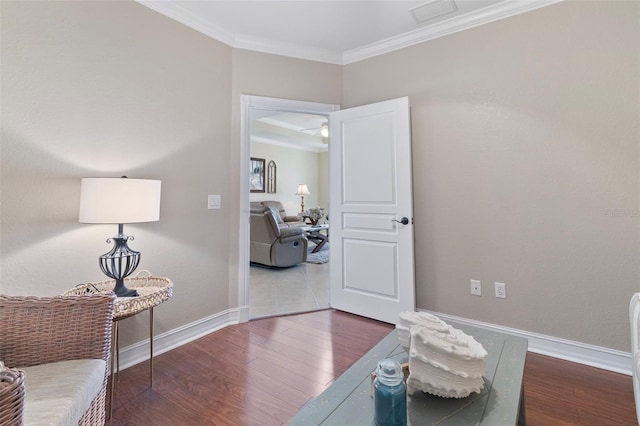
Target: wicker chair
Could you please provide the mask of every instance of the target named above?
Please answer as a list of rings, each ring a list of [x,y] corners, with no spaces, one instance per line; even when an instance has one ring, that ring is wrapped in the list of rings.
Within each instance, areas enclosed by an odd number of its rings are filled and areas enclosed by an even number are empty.
[[[640,425],[640,293],[634,293],[631,298],[629,306],[631,337],[631,341],[632,379],[634,392],[635,406],[638,421]]]
[[[106,366],[110,357],[112,321],[115,296],[111,294],[95,294],[82,296],[26,297],[0,295],[0,359],[9,367],[27,367],[60,361],[88,359],[103,359]],[[101,390],[81,419],[79,425],[103,425],[105,421],[105,402],[109,371],[105,368],[103,385]],[[13,407],[1,405],[10,402],[0,397],[0,413],[11,410],[22,410],[22,405],[13,403]],[[18,422],[9,424],[22,424]]]
[[[0,362],[0,425],[21,425],[23,413],[25,392],[24,389],[24,372],[19,370],[11,369],[5,369]]]

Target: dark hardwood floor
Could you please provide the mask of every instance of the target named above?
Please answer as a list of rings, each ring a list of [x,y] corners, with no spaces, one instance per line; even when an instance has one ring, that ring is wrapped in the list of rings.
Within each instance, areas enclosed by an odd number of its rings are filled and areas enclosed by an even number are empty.
[[[632,377],[528,352],[526,361],[524,378],[526,417],[528,425],[575,425],[612,426],[637,425],[632,379]]]
[[[149,389],[148,362],[142,363],[121,372],[115,391],[112,425],[279,425],[287,423],[303,404],[320,393],[392,329],[390,325],[333,310],[326,310],[312,313],[257,320],[229,327],[156,357],[153,389]],[[525,370],[525,404],[527,425],[637,425],[631,377],[535,354],[528,353]]]

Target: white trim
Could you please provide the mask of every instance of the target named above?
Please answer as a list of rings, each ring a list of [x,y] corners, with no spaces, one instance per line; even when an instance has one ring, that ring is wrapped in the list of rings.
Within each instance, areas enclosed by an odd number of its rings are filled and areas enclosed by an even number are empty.
[[[622,374],[631,375],[632,362],[630,353],[555,337],[497,325],[426,310],[420,310],[437,316],[445,322],[449,320],[511,335],[527,338],[529,343],[528,351],[550,356]]]
[[[250,318],[250,310],[249,305],[243,305],[245,306],[240,306],[238,309],[238,323],[241,323],[248,322]]]
[[[193,322],[161,334],[154,336],[154,357],[228,326],[239,323],[239,318],[241,315],[240,309],[230,309]],[[131,345],[120,350],[120,369],[123,370],[129,367],[149,359],[149,338]]]
[[[239,261],[238,268],[238,306],[242,307],[240,319],[244,322],[249,320],[249,284],[250,280],[249,265],[249,222],[250,218],[249,211],[250,204],[249,199],[250,192],[248,191],[249,185],[248,178],[249,174],[250,144],[251,110],[262,110],[284,112],[293,112],[323,115],[329,115],[329,113],[340,109],[339,105],[258,96],[248,95],[241,95],[240,142],[240,180],[239,194],[247,194],[240,197]]]
[[[328,104],[315,102],[277,98],[248,95],[242,95],[242,100],[246,101],[248,107],[261,110],[284,112],[293,112],[320,115],[327,115],[331,112],[339,110],[339,105]]]
[[[249,266],[250,258],[249,254],[250,238],[250,227],[249,174],[250,146],[250,125],[251,121],[250,116],[252,97],[247,95],[241,95],[240,134],[240,163],[239,167],[240,173],[238,194],[240,194],[239,207],[240,213],[238,235],[239,235],[238,252],[238,281],[237,285],[238,289],[238,306],[247,308],[242,311],[242,322],[248,321],[250,317],[249,308],[249,299],[250,277]]]
[[[271,40],[254,38],[239,35],[235,40],[233,47],[243,49],[284,56],[333,64],[342,65],[342,54],[341,52],[307,46],[298,45],[291,43],[276,42]]]
[[[425,310],[420,311],[432,313],[445,321],[453,321],[511,335],[527,338],[529,343],[529,351],[623,374],[631,375],[631,357],[630,353],[558,338],[464,318]],[[227,310],[193,322],[161,334],[154,337],[154,357],[228,326],[248,321],[248,305],[240,308]],[[120,350],[120,366],[122,370],[149,359],[149,338],[134,344]]]
[[[342,63],[344,65],[356,62],[435,39],[492,22],[527,12],[563,1],[564,0],[516,0],[502,2],[479,10],[470,12],[426,27],[392,37],[364,46],[344,52]]]
[[[264,137],[258,136],[251,136],[251,142],[261,143],[263,144],[276,146],[283,147],[296,150],[317,153],[324,152],[328,152],[328,146],[323,144],[322,147],[311,146],[303,145],[299,143],[291,142]]]
[[[488,23],[520,14],[557,3],[564,0],[509,0],[455,17],[444,21],[347,51],[342,52],[297,45],[293,43],[283,43],[265,39],[260,39],[240,34],[234,34],[205,20],[181,6],[178,1],[134,0],[138,3],[232,47],[297,58],[341,65],[345,65],[421,43]]]

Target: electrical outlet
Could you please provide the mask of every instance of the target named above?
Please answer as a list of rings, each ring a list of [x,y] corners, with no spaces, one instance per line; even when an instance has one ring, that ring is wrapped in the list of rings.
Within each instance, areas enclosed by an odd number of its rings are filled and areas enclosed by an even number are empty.
[[[477,280],[471,280],[470,285],[471,289],[471,293],[472,295],[481,296],[481,281]]]
[[[502,298],[506,299],[506,287],[505,283],[503,283],[495,282],[495,297],[498,298]]]

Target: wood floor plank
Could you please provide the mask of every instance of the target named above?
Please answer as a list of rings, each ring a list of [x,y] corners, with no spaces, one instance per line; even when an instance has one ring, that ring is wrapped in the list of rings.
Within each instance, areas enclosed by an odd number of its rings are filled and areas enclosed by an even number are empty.
[[[286,362],[294,365],[298,368],[313,368],[331,375],[335,375],[335,363],[333,359],[328,359],[325,354],[302,352],[304,351],[287,350]],[[263,350],[259,356],[277,358],[283,359],[282,352],[283,346],[277,345],[264,344],[260,346]]]
[[[266,375],[272,379],[273,387],[282,386],[287,386],[308,396],[308,397],[316,395],[324,390],[323,384],[316,382],[312,379],[288,368],[284,366],[273,363],[268,360],[258,357],[248,365],[257,371],[261,371]]]
[[[329,362],[314,362],[316,361],[307,362],[310,358],[298,361],[274,351],[264,350],[258,357],[264,362],[287,370],[287,371],[300,377],[311,380],[315,383],[325,384],[329,381],[333,380],[335,376],[335,371],[332,365],[329,365]]]
[[[336,344],[341,345],[348,346],[351,351],[358,352],[367,351],[371,348],[370,339],[367,339],[360,336],[341,333],[331,333],[327,331],[323,331],[315,330],[313,334],[303,330],[291,328],[290,329],[283,331],[283,335],[290,336],[299,341],[311,344],[315,347],[321,350],[327,350]]]
[[[345,346],[336,345],[340,350],[325,351],[319,344],[312,342],[308,340],[302,341],[296,338],[280,333],[275,333],[267,332],[261,327],[255,327],[253,331],[269,337],[269,342],[265,342],[264,345],[269,345],[272,347],[281,346],[283,353],[294,354],[297,356],[313,356],[318,357],[327,362],[333,362],[337,365],[343,366],[345,364],[352,365],[354,356],[359,354],[352,350],[349,345]]]
[[[615,425],[620,426],[637,425],[631,377],[571,362],[529,352],[526,359],[524,382],[527,425],[538,426],[557,425]]]
[[[149,388],[149,362],[144,362],[123,371],[115,388],[113,418],[108,422],[112,425],[166,426],[171,425],[255,425],[266,426],[286,424],[310,398],[319,394],[389,332],[394,328],[390,325],[334,310],[325,310],[311,313],[263,319],[228,327],[156,357],[153,389]],[[619,425],[637,425],[631,377],[535,354],[528,353],[525,367],[524,386],[527,426]]]

